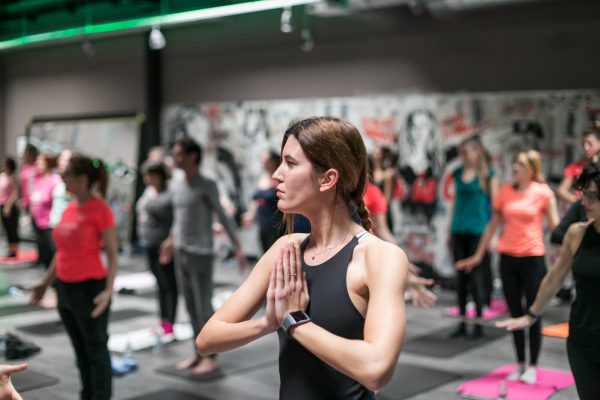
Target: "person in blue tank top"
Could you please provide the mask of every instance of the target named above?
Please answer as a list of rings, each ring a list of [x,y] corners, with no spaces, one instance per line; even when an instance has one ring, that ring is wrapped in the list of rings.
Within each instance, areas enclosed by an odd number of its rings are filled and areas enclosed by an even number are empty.
[[[538,290],[535,300],[525,315],[519,318],[513,318],[497,323],[496,326],[512,331],[524,329],[532,325],[540,316],[554,295],[560,288],[566,276],[572,271],[577,295],[571,307],[567,344],[567,352],[580,400],[600,400],[600,265],[599,261],[600,257],[600,162],[589,162],[575,184],[582,194],[581,200],[589,220],[585,222],[577,222],[570,225],[564,238],[559,257],[544,278]]]
[[[479,136],[472,136],[459,143],[458,152],[462,165],[455,170],[453,174],[455,190],[455,200],[452,213],[450,239],[452,253],[455,262],[473,255],[491,216],[491,198],[495,196],[498,191],[498,182],[490,163],[490,158],[483,146]],[[466,306],[470,286],[472,296],[475,303],[476,315],[475,325],[470,337],[477,338],[483,336],[483,326],[482,313],[484,305],[489,305],[489,294],[491,290],[491,274],[489,256],[485,256],[481,263],[472,268],[457,269],[457,294],[460,313],[460,321],[456,330],[449,337],[455,338],[467,335],[466,324]]]
[[[196,338],[197,351],[203,356],[237,348],[268,334],[278,332],[279,341],[280,399],[374,399],[374,392],[382,388],[392,377],[402,346],[406,326],[404,293],[408,280],[408,259],[401,249],[370,234],[371,221],[362,197],[368,180],[367,154],[361,136],[356,128],[346,121],[329,117],[315,117],[293,123],[285,133],[281,149],[282,163],[272,176],[277,182],[278,208],[284,212],[289,234],[279,238],[258,262],[247,279],[211,318]],[[290,233],[295,214],[302,214],[310,221],[311,234]],[[266,308],[265,316],[252,318],[264,304]]]

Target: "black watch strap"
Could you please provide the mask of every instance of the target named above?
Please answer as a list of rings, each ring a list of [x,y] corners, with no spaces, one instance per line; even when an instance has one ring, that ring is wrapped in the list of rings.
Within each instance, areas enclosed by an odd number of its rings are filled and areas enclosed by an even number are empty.
[[[303,311],[295,311],[287,314],[284,318],[281,326],[285,334],[290,338],[290,329],[294,327],[311,321],[310,317]]]

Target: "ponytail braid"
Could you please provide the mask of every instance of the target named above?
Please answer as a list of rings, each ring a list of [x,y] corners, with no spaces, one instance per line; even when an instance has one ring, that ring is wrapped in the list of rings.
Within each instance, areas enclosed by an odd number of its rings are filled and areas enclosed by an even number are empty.
[[[354,199],[354,203],[356,203],[356,212],[360,220],[361,224],[365,230],[370,231],[372,226],[372,222],[370,214],[366,207],[362,194],[360,194]]]

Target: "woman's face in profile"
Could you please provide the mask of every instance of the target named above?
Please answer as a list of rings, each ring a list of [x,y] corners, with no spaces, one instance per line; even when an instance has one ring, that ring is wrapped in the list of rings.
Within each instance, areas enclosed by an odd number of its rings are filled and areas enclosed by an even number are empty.
[[[312,165],[306,156],[298,141],[294,136],[290,136],[287,140],[282,152],[282,162],[273,174],[273,178],[276,182],[277,195],[278,199],[278,207],[281,211],[291,213],[301,213],[302,209],[306,203],[314,199],[319,194],[318,187]]]

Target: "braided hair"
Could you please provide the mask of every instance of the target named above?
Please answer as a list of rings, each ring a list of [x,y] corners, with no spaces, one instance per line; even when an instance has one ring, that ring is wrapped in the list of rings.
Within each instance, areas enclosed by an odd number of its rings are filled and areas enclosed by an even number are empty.
[[[372,223],[369,213],[365,205],[363,197],[368,180],[368,163],[366,150],[361,136],[356,127],[344,120],[332,117],[313,117],[292,123],[285,133],[283,139],[281,149],[283,149],[289,137],[293,136],[297,140],[316,173],[322,173],[331,168],[336,169],[339,175],[336,191],[336,200],[341,197],[352,214],[358,218],[364,229],[370,230]],[[293,215],[286,214],[285,220],[289,234],[293,231]]]

